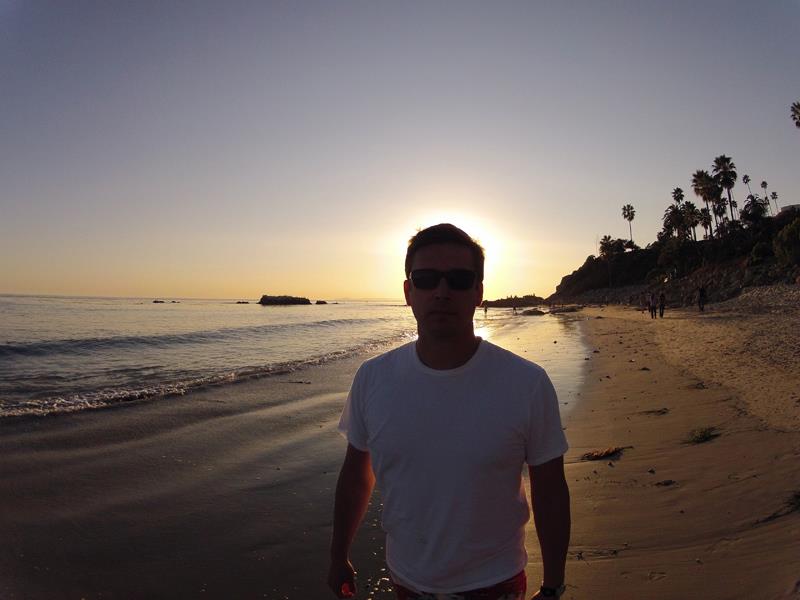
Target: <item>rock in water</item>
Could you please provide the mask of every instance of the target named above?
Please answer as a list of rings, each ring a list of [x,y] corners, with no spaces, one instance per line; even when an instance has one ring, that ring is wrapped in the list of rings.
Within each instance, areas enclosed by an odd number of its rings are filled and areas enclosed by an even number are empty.
[[[284,295],[273,296],[267,295],[263,295],[259,301],[259,304],[264,305],[310,305],[311,301],[307,298],[301,297],[296,297]]]

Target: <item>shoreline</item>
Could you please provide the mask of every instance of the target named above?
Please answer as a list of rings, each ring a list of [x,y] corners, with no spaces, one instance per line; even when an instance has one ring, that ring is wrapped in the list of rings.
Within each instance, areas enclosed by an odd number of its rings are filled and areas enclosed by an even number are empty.
[[[347,442],[335,430],[354,373],[364,359],[388,348],[383,347],[292,373],[202,389],[163,401],[144,401],[58,415],[0,420],[0,479],[9,484],[0,488],[0,536],[7,542],[0,554],[0,598],[16,598],[185,597],[325,598],[334,488]],[[379,525],[381,500],[376,492],[352,552],[365,588],[368,580],[381,588],[372,598],[391,598],[383,554],[383,532]],[[512,327],[490,328],[489,340],[515,345],[522,356],[548,348],[551,338],[535,337],[535,322],[522,317]],[[562,335],[580,335],[577,325],[551,320],[548,332],[557,332],[563,352],[570,347]]]
[[[79,414],[85,411],[112,409],[149,402],[168,402],[200,392],[218,390],[220,394],[226,393],[229,385],[237,385],[253,381],[268,381],[272,378],[295,375],[300,379],[306,370],[355,357],[365,357],[382,352],[412,340],[415,334],[404,332],[392,336],[365,341],[355,346],[348,346],[322,354],[302,357],[286,361],[273,362],[258,366],[240,366],[228,371],[195,376],[194,378],[162,381],[142,381],[137,388],[101,388],[67,392],[61,396],[38,397],[12,401],[0,397],[0,423],[23,419],[49,418],[67,414]],[[476,319],[476,334],[483,330],[484,337],[491,338],[496,332],[511,342],[504,330],[509,326],[520,325],[511,320],[509,314],[495,315],[490,319]]]
[[[155,391],[147,393],[136,390],[127,390],[121,393],[116,390],[112,390],[113,399],[83,400],[84,404],[72,404],[69,400],[53,405],[53,398],[45,398],[40,405],[48,408],[37,408],[17,409],[21,412],[9,412],[8,407],[2,407],[6,412],[0,413],[0,423],[29,420],[57,418],[61,416],[119,409],[138,406],[147,403],[176,401],[182,398],[191,399],[195,394],[212,393],[216,391],[223,395],[234,386],[290,378],[303,379],[303,375],[306,371],[328,365],[335,365],[340,362],[370,355],[396,346],[406,342],[406,336],[402,335],[389,340],[380,340],[368,343],[356,348],[347,348],[338,352],[316,357],[300,359],[292,362],[269,364],[261,368],[242,368],[239,373],[202,377],[194,381],[162,384],[164,388],[178,388],[174,391]],[[88,396],[108,394],[106,389],[85,394],[75,394],[76,397],[84,398]],[[28,400],[27,405],[35,406],[38,401]],[[145,391],[153,388],[146,386]]]
[[[190,392],[204,386],[296,370],[313,364],[380,347],[408,337],[414,330],[410,308],[383,304],[360,304],[294,307],[286,311],[206,302],[181,304],[166,308],[160,305],[137,306],[129,301],[104,301],[95,298],[51,301],[35,297],[1,302],[0,310],[6,317],[0,327],[0,362],[0,419],[6,416],[77,411],[146,398],[158,399]]]
[[[0,490],[0,534],[6,543],[0,554],[0,598],[89,598],[112,597],[190,598],[203,594],[212,597],[256,597],[281,598],[306,577],[305,569],[322,569],[323,547],[292,571],[287,557],[308,554],[307,539],[327,539],[332,492],[345,444],[335,429],[350,381],[363,355],[309,368],[300,380],[297,374],[234,384],[224,392],[210,388],[164,402],[151,402],[0,424],[0,479],[9,483]]]

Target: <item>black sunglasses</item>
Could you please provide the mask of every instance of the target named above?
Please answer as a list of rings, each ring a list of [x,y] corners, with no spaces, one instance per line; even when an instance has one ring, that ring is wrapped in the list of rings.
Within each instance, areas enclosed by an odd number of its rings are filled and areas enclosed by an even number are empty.
[[[464,269],[453,269],[446,271],[441,271],[434,269],[418,269],[411,272],[410,278],[415,288],[423,290],[431,290],[437,288],[442,278],[446,280],[447,284],[451,290],[455,290],[462,291],[470,289],[474,286],[476,278],[475,271]]]

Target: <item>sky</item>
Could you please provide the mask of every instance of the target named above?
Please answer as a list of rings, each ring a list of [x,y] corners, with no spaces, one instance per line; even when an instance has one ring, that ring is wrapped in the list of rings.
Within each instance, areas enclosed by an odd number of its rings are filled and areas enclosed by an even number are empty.
[[[756,2],[709,1],[551,2],[369,2],[43,1],[0,0],[0,293],[162,297],[257,298],[262,294],[293,294],[317,299],[402,298],[403,260],[408,239],[419,228],[447,220],[465,229],[487,248],[485,297],[552,293],[559,281],[595,253],[600,236],[629,237],[621,206],[634,205],[633,239],[642,246],[654,241],[674,187],[681,187],[692,201],[690,175],[724,153],[756,183],[765,179],[781,205],[800,203],[800,132],[790,120],[790,105],[800,97],[800,0]],[[732,194],[744,201],[743,183],[738,182]]]

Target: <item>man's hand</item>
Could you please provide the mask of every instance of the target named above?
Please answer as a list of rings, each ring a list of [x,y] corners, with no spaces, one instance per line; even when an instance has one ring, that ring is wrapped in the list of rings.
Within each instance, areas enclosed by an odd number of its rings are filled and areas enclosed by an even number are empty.
[[[329,571],[328,578],[328,585],[337,598],[350,598],[354,597],[356,592],[355,579],[355,571],[349,559],[342,561],[332,561]]]
[[[531,599],[532,600],[544,600],[549,597],[544,595],[543,595],[540,589]],[[560,598],[565,592],[565,591],[562,587],[560,593],[557,594],[556,598]]]
[[[331,561],[327,584],[338,598],[353,598],[355,594],[355,572],[348,558],[350,547],[358,527],[364,517],[375,482],[369,452],[358,450],[349,443],[346,455],[337,483],[334,510],[333,532],[330,551]]]
[[[564,581],[566,557],[570,539],[570,503],[569,492],[564,473],[563,456],[539,465],[530,467],[531,490],[534,520],[540,544],[543,567],[543,584],[549,587],[555,587]],[[538,593],[536,598],[545,597]]]

